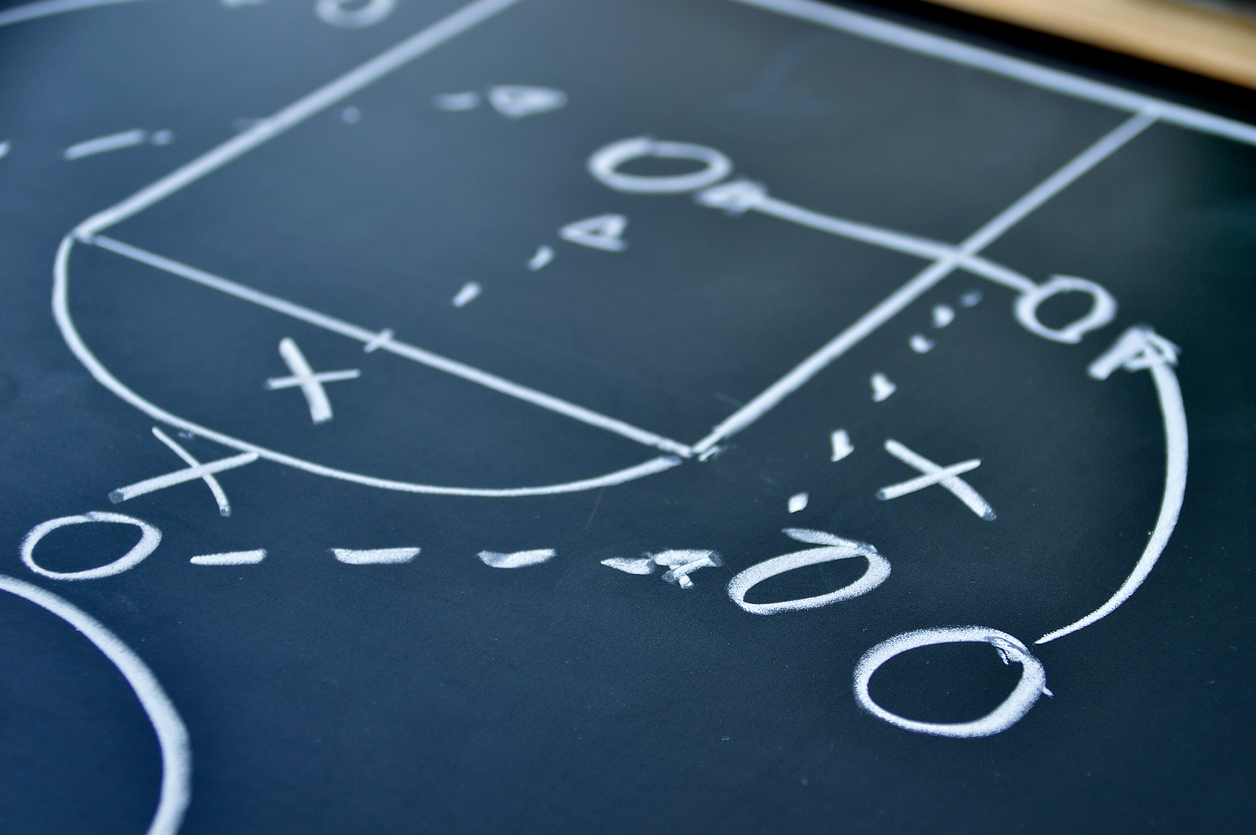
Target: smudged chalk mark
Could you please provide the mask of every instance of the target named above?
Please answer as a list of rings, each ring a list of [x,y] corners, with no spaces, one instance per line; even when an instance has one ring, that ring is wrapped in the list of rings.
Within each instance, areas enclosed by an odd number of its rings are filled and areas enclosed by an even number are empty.
[[[190,562],[195,565],[206,566],[227,566],[257,564],[263,560],[267,553],[265,549],[257,549],[248,551],[228,552],[191,557]]]
[[[883,374],[878,372],[872,375],[870,382],[872,389],[874,402],[882,402],[889,398],[896,391],[897,386]]]
[[[647,557],[635,559],[619,558],[613,558],[602,560],[600,564],[616,570],[635,575],[649,575],[653,573],[654,567],[653,558]]]
[[[667,582],[677,584],[684,589],[691,589],[694,584],[688,574],[703,567],[718,567],[723,565],[722,559],[715,551],[697,550],[667,550],[651,556],[654,564],[670,568],[661,578]]]
[[[611,252],[624,251],[628,243],[621,238],[628,222],[626,216],[619,214],[605,214],[587,218],[565,225],[559,231],[559,236],[566,241],[588,247]]]
[[[460,308],[464,306],[479,296],[482,291],[481,285],[476,282],[467,282],[460,290],[452,300],[453,306]]]
[[[831,462],[838,462],[851,454],[854,450],[848,434],[845,429],[835,430],[831,435]]]
[[[527,269],[534,271],[539,270],[551,262],[554,256],[554,252],[552,248],[546,245],[540,245],[532,257],[527,263]]]
[[[341,112],[341,120],[347,124],[355,124],[360,120],[361,114],[360,110],[355,106],[347,106]]]
[[[932,319],[934,328],[944,328],[953,322],[956,316],[954,309],[947,305],[936,305],[932,310]]]
[[[978,290],[972,290],[963,294],[960,298],[960,303],[965,307],[975,307],[982,299],[982,293]]]
[[[491,106],[501,114],[512,119],[518,119],[528,116],[552,111],[562,108],[568,102],[565,92],[551,88],[513,85],[501,85],[490,88],[488,95]]]
[[[420,552],[421,548],[395,548],[360,550],[335,548],[330,549],[332,553],[339,562],[351,565],[396,564],[411,562]]]
[[[910,339],[909,344],[912,350],[920,355],[928,352],[934,348],[936,344],[934,340],[929,339],[920,334],[915,334]]]
[[[484,551],[478,554],[479,559],[486,565],[494,568],[507,569],[526,567],[545,563],[556,555],[555,549],[536,549],[510,553],[503,553]]]
[[[454,112],[470,110],[478,106],[480,102],[480,95],[476,91],[442,94],[435,97],[432,104],[439,110]]]

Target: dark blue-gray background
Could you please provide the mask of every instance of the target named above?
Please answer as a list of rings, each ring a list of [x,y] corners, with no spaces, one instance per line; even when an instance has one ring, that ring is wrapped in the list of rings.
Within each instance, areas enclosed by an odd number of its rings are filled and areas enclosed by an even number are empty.
[[[61,341],[49,310],[53,252],[72,226],[232,136],[236,120],[266,116],[458,7],[454,2],[404,3],[378,26],[351,31],[322,24],[305,1],[242,6],[162,1],[88,11],[0,28],[0,235],[0,480],[0,571],[47,586],[107,624],[150,665],[190,728],[195,776],[185,832],[503,831],[1242,832],[1253,828],[1251,590],[1256,150],[1229,141],[1156,125],[1008,233],[985,254],[1041,282],[1057,272],[1101,282],[1121,303],[1116,322],[1073,347],[1044,341],[1015,323],[1010,292],[963,273],[950,277],[751,428],[718,457],[604,491],[524,500],[414,496],[341,483],[263,462],[220,475],[234,512],[222,519],[199,481],[111,506],[108,491],[181,466],[150,434],[152,421],[94,382]],[[690,444],[922,268],[923,262],[754,215],[730,218],[681,196],[618,195],[587,176],[585,159],[609,141],[645,134],[717,147],[776,196],[818,211],[957,243],[1125,118],[1124,114],[730,3],[524,1],[344,102],[362,115],[350,125],[335,107],[108,232],[121,240],[419,345]],[[368,475],[471,487],[507,487],[588,477],[651,458],[652,451],[92,248],[78,247],[71,262],[71,311],[86,342],[120,379],[162,408],[248,441]],[[1184,348],[1180,373],[1191,434],[1191,468],[1182,520],[1154,574],[1135,596],[1107,620],[1037,650],[1053,693],[1006,733],[979,741],[911,735],[860,712],[850,691],[854,663],[873,644],[912,628],[981,623],[1029,641],[1100,606],[1130,571],[1156,518],[1163,477],[1163,439],[1154,391],[1145,373],[1092,382],[1084,369],[1126,326],[1144,321]],[[161,761],[145,716],[115,669],[65,623],[10,595],[0,600],[0,830],[143,832],[155,803]],[[787,525],[872,542],[894,567],[886,584],[852,602],[764,619],[738,610],[723,591],[733,572],[794,549]],[[162,529],[162,546],[137,568],[104,580],[59,583],[32,576],[18,557],[22,536],[39,521],[94,510],[130,513]],[[935,722],[975,718],[1002,700],[1019,672],[979,645],[913,653],[883,667],[872,692],[890,710]],[[875,490],[916,474],[881,450],[890,437],[943,464],[980,457],[969,479],[1000,515],[984,523],[940,487],[879,503]],[[291,335],[319,368],[362,367],[361,380],[328,385],[336,418],[314,427],[297,391],[264,392],[262,381],[286,373],[275,345]],[[443,113],[432,97],[496,84],[536,84],[565,90],[566,108],[512,122],[489,108]],[[102,564],[129,546],[131,533],[93,524],[47,537],[38,555],[62,572]],[[717,550],[726,566],[695,572],[692,591],[599,565],[669,548]],[[626,214],[628,250],[614,255],[558,241],[561,225],[603,212]],[[175,141],[66,162],[60,151],[78,141],[135,127],[174,130]],[[862,567],[844,560],[760,587],[756,600],[806,596],[850,582]],[[328,548],[423,547],[407,566],[342,566]],[[552,562],[515,571],[488,569],[477,552],[556,548]],[[270,553],[257,567],[197,568],[189,556],[258,547]],[[868,378],[880,371],[900,387],[885,403],[872,403]],[[829,432],[847,428],[856,452],[830,463]],[[555,248],[555,262],[534,273],[523,265],[540,244]],[[203,461],[231,451],[195,438],[183,443]],[[448,302],[467,280],[485,292],[463,309]],[[958,310],[949,328],[930,327],[934,304]],[[938,341],[924,356],[906,346],[916,332]],[[805,490],[808,509],[789,515],[787,498]]]

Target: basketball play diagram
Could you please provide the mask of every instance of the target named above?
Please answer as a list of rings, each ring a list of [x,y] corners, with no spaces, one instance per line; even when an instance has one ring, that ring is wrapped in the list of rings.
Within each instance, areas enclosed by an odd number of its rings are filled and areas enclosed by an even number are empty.
[[[272,463],[339,484],[343,491],[413,493],[413,502],[501,502],[617,490],[685,471],[692,486],[718,465],[749,481],[768,481],[764,461],[788,460],[758,520],[803,548],[778,555],[734,554],[699,540],[596,560],[627,583],[658,575],[679,595],[718,583],[744,613],[766,616],[839,605],[893,583],[897,554],[856,527],[827,530],[792,523],[826,507],[874,508],[888,520],[941,518],[975,532],[1020,524],[1032,497],[1003,484],[1018,469],[1036,473],[1050,457],[1077,458],[1061,437],[1020,454],[1023,438],[1050,435],[1053,397],[1084,403],[1106,427],[1104,389],[1137,376],[1143,412],[1156,415],[1164,455],[1156,509],[1143,541],[1117,557],[1130,569],[1100,607],[1020,638],[992,626],[940,623],[873,642],[849,673],[855,701],[865,713],[906,731],[965,739],[1009,730],[1051,689],[1032,648],[1079,631],[1114,612],[1140,588],[1170,541],[1186,493],[1187,427],[1172,330],[1124,320],[1102,274],[1069,275],[1041,259],[1015,268],[997,244],[1162,124],[1256,144],[1253,128],[815,3],[742,0],[750,6],[1106,108],[1106,125],[1036,172],[958,241],[842,210],[842,195],[817,206],[813,184],[829,174],[786,160],[743,159],[744,141],[732,129],[616,115],[583,81],[562,75],[482,77],[443,57],[418,95],[412,74],[528,4],[519,0],[475,0],[232,136],[64,234],[52,265],[52,313],[64,343],[96,382],[152,420],[152,441],[169,451],[170,469],[110,487],[109,510],[84,510],[35,525],[20,546],[24,566],[47,581],[86,581],[128,572],[160,547],[162,532],[141,517],[169,491],[199,491],[207,514],[231,525],[233,484]],[[915,720],[879,705],[869,683],[889,659],[923,646],[984,643],[1022,671],[1014,690],[986,716],[958,723]],[[105,627],[66,601],[23,581],[0,576],[0,586],[72,622],[126,674],[159,734],[164,767],[161,804],[149,832],[176,832],[189,799],[191,736],[145,664]],[[125,555],[88,570],[56,571],[40,562],[40,541],[59,528],[97,524],[134,526],[141,538]],[[998,441],[965,424],[942,444],[946,416],[975,411],[999,387],[1016,390],[1022,435]],[[863,569],[844,586],[782,600],[765,599],[755,588],[804,568],[845,560]],[[362,571],[416,561],[425,543],[396,541],[359,549],[328,541],[329,558]],[[570,556],[552,542],[505,542],[472,555],[491,569],[526,569]],[[178,133],[137,129],[71,145],[65,161],[174,141]],[[350,30],[387,22],[393,0],[361,4],[319,2],[318,19]],[[204,569],[261,565],[272,542],[190,558]],[[957,341],[982,362],[942,359]],[[770,312],[778,328],[759,327],[755,308]],[[749,275],[772,290],[746,290]]]

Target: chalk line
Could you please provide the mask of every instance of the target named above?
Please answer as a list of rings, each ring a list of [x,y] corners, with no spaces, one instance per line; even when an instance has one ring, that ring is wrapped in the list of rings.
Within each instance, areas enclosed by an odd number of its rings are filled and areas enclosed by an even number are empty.
[[[101,6],[105,6],[138,1],[136,0],[42,0],[42,2],[37,2],[11,8],[0,13],[0,27],[12,24],[68,12]]]
[[[121,639],[88,614],[57,595],[30,584],[5,575],[0,575],[0,589],[30,601],[66,621],[96,646],[122,674],[136,695],[155,731],[162,757],[162,776],[157,808],[147,831],[148,835],[173,835],[178,831],[191,798],[191,751],[187,729],[174,706],[150,669]]]
[[[1161,411],[1165,436],[1166,459],[1164,491],[1156,523],[1143,552],[1130,575],[1108,601],[1095,611],[1071,624],[1048,633],[1037,640],[1035,644],[1044,644],[1087,627],[1111,613],[1129,598],[1147,578],[1167,545],[1178,520],[1185,493],[1188,459],[1188,438],[1185,411],[1179,384],[1171,365],[1176,362],[1176,348],[1147,329],[1134,327],[1119,340],[1115,348],[1120,349],[1131,333],[1141,333],[1147,343],[1142,350],[1129,355],[1123,365],[1128,371],[1150,369]],[[1097,369],[1104,357],[1091,366],[1091,375],[1095,377],[1108,376]]]
[[[68,147],[63,153],[63,158],[67,160],[74,160],[84,157],[144,144],[148,141],[148,133],[140,128],[99,137],[81,142]]]
[[[354,565],[401,564],[410,562],[419,554],[421,549],[417,547],[392,548],[360,550],[335,548],[330,550],[337,560],[342,563]]]
[[[975,255],[1038,207],[1090,170],[1155,122],[1158,112],[1151,110],[1134,115],[1105,135],[971,235],[955,250],[941,257],[772,385],[715,427],[712,432],[692,446],[693,451],[700,453],[752,424],[845,353],[953,272],[963,257]]]
[[[190,557],[190,564],[204,566],[227,566],[259,564],[265,557],[267,553],[265,549],[256,549],[247,551],[227,552]]]
[[[54,282],[52,304],[54,318],[68,347],[96,380],[124,401],[157,420],[179,429],[199,435],[228,447],[255,454],[268,460],[315,474],[382,489],[425,494],[489,497],[512,497],[561,494],[617,485],[678,466],[682,459],[672,456],[659,456],[637,465],[588,479],[533,487],[509,488],[468,488],[433,485],[378,478],[328,467],[240,440],[184,419],[164,410],[135,393],[110,373],[87,347],[75,326],[68,307],[68,261],[76,240],[71,234],[61,240],[54,265]],[[378,335],[363,330],[364,343]]]
[[[291,317],[444,372],[648,446],[683,457],[689,457],[694,453],[691,448],[678,442],[544,393],[515,383],[479,369],[391,338],[380,342],[378,333],[181,263],[103,236],[96,236],[87,242],[177,276]]]
[[[511,6],[520,0],[476,0],[286,107],[115,205],[88,218],[73,231],[77,237],[87,238],[134,215],[193,183],[311,117],[343,101],[366,87]]]

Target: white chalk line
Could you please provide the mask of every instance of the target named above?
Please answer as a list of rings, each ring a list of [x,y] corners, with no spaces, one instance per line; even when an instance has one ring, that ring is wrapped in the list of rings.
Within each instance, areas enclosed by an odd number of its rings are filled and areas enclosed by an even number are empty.
[[[157,420],[182,430],[196,434],[226,446],[314,474],[383,489],[424,494],[488,497],[515,497],[569,493],[617,485],[678,466],[682,459],[669,455],[659,456],[637,465],[589,479],[534,487],[508,488],[469,488],[433,485],[378,478],[324,466],[240,440],[184,419],[164,410],[135,393],[110,373],[88,348],[78,332],[69,313],[68,290],[68,261],[75,242],[71,234],[61,240],[54,265],[53,314],[63,338],[72,352],[96,380],[123,400]]]
[[[147,831],[148,835],[173,835],[178,831],[191,798],[191,751],[187,729],[171,701],[150,669],[125,643],[97,620],[59,596],[31,584],[0,574],[0,589],[32,602],[66,621],[96,646],[122,674],[135,693],[155,730],[162,758],[162,777],[157,808]]]
[[[1183,503],[1186,485],[1188,458],[1188,441],[1186,417],[1180,388],[1175,374],[1167,361],[1153,361],[1150,368],[1161,410],[1165,435],[1166,459],[1164,492],[1157,520],[1149,539],[1133,571],[1111,598],[1098,609],[1074,623],[1048,633],[1037,640],[1035,644],[1044,644],[1087,627],[1111,613],[1132,596],[1150,574],[1174,531]]]
[[[68,12],[102,6],[113,5],[130,2],[137,2],[137,0],[42,0],[42,2],[36,2],[8,9],[0,13],[0,27],[26,21]]]
[[[148,141],[148,135],[146,131],[137,128],[84,141],[68,147],[63,153],[63,158],[67,160],[74,160],[84,157],[144,144]]]
[[[213,473],[206,469],[200,469],[199,474],[210,490],[219,507],[220,515],[224,516],[230,516],[231,512],[229,501],[223,489]],[[202,464],[179,444],[163,432],[157,427],[153,427],[152,431],[155,437],[193,469],[201,468]],[[257,456],[253,456],[249,461],[240,461],[240,465],[252,462]]]
[[[700,453],[752,424],[787,397],[949,275],[967,258],[974,256],[1026,216],[1116,151],[1154,123],[1157,117],[1156,111],[1150,110],[1132,116],[1100,139],[971,235],[957,248],[952,248],[933,263],[780,379],[714,428],[712,432],[691,447],[694,452]]]
[[[520,0],[476,0],[265,119],[117,204],[89,218],[76,227],[74,234],[81,238],[87,238],[134,215],[218,169],[311,117],[343,101],[366,87],[511,6]]]
[[[411,562],[419,554],[421,549],[417,547],[402,547],[400,548],[370,549],[362,550],[334,548],[330,550],[338,561],[345,564],[358,565],[401,564]]]
[[[810,0],[735,0],[743,4],[805,20],[859,37],[919,54],[1003,76],[1043,89],[1132,113],[1140,112],[1150,107],[1157,109],[1163,122],[1226,138],[1249,145],[1256,145],[1256,126],[1133,92],[944,37]]]
[[[223,566],[250,565],[260,563],[265,557],[267,553],[265,549],[256,549],[247,551],[227,552],[190,557],[190,564],[202,566]]]
[[[690,457],[694,451],[688,446],[632,425],[505,379],[465,364],[394,339],[380,340],[380,334],[243,285],[104,236],[96,236],[87,242],[128,258],[235,297],[394,354],[598,428],[674,455]]]

